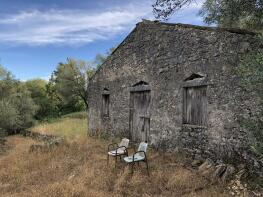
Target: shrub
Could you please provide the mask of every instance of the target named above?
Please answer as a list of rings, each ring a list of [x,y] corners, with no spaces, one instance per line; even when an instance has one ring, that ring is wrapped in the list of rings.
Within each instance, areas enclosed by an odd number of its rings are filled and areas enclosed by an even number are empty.
[[[17,130],[22,130],[28,128],[32,126],[34,122],[34,116],[36,112],[38,107],[35,104],[29,93],[26,89],[23,89],[12,98],[14,104],[19,114],[17,122]]]
[[[32,100],[29,96],[24,93],[20,93],[22,94],[17,95],[12,98],[8,98],[0,100],[0,128],[2,132],[6,132],[10,134],[15,133],[21,130],[29,127],[33,125],[34,120],[33,117],[36,110],[36,107]]]
[[[19,113],[18,111],[13,104],[9,101],[5,99],[0,101],[0,129],[2,134],[6,132],[8,132],[16,130],[17,124],[19,121]]]
[[[253,114],[253,116],[245,119],[241,122],[241,126],[249,130],[251,146],[252,150],[260,157],[263,157],[263,108],[262,110],[263,101],[263,50],[259,50],[248,55],[242,60],[240,65],[237,69],[237,73],[241,78],[241,82],[240,84],[243,89],[249,93],[255,93],[258,98],[258,110],[256,114]]]
[[[33,122],[33,117],[37,109],[37,108],[31,97],[30,93],[22,83],[17,80],[13,79],[13,77],[7,72],[3,70],[0,65],[1,74],[0,77],[0,130],[1,134],[6,133],[6,132],[10,134],[15,133],[21,130],[32,126]]]
[[[249,134],[251,146],[252,151],[260,158],[263,158],[263,123],[259,118],[251,119],[253,118],[248,118],[242,121],[242,126],[249,130],[250,132]]]

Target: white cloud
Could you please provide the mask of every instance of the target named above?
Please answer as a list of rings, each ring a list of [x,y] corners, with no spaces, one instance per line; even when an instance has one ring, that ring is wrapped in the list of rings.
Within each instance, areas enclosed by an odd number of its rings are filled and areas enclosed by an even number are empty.
[[[24,44],[29,45],[47,45],[51,44],[72,45],[80,45],[85,44],[99,40],[107,40],[121,33],[130,31],[142,18],[149,19],[153,19],[151,4],[155,0],[146,0],[142,1],[134,1],[120,7],[105,8],[104,10],[88,10],[84,9],[74,10],[64,10],[52,9],[44,11],[37,10],[25,11],[11,15],[0,17],[0,43],[6,43],[10,45]],[[194,3],[176,12],[168,22],[177,22],[184,23],[201,24],[201,18],[196,16],[197,10],[199,10],[204,0],[197,0],[197,3]]]
[[[4,42],[12,44],[42,45],[51,44],[63,44],[76,45],[89,43],[98,40],[109,39],[121,32],[129,30],[138,22],[143,18],[147,18],[151,17],[151,6],[150,1],[146,1],[143,3],[129,4],[123,7],[115,7],[110,9],[93,11],[87,10],[56,10],[54,9],[46,11],[32,10],[34,11],[24,11],[17,14],[11,15],[0,19],[0,28],[2,29],[0,33],[0,42]]]

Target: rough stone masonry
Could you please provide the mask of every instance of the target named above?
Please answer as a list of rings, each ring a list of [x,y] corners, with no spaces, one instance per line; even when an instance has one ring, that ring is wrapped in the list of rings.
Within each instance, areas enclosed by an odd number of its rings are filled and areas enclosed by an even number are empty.
[[[241,117],[253,116],[258,109],[257,101],[253,95],[249,95],[240,88],[239,79],[235,74],[235,70],[242,56],[252,50],[263,47],[258,41],[255,33],[241,30],[217,28],[178,24],[172,24],[150,21],[144,21],[137,24],[135,28],[108,58],[102,66],[95,74],[91,80],[88,89],[89,93],[89,129],[90,133],[105,132],[109,134],[125,136],[135,141],[147,141],[155,147],[164,147],[169,150],[183,149],[197,157],[204,158],[208,157],[216,160],[220,160],[230,163],[238,163],[241,159],[248,158],[249,148],[248,132],[240,126]]]

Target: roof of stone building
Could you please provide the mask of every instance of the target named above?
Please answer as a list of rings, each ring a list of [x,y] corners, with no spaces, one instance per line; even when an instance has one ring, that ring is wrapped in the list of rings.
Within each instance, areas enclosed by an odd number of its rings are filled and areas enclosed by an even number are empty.
[[[226,32],[233,33],[237,34],[250,35],[254,36],[258,34],[258,33],[252,31],[244,30],[246,29],[228,28],[215,27],[201,26],[188,24],[176,23],[168,23],[157,21],[158,20],[152,21],[143,19],[142,22],[137,23],[136,26],[130,33],[115,49],[112,53],[113,54],[121,45],[125,43],[126,39],[128,38],[130,34],[136,30],[138,26],[144,25],[157,26],[161,27],[170,26],[185,28],[189,28],[194,29],[207,31],[222,32]]]
[[[186,28],[199,30],[222,33],[225,32],[237,34],[247,35],[254,36],[258,34],[258,33],[252,31],[244,30],[246,29],[228,28],[215,27],[201,26],[188,24],[176,23],[168,23],[162,22],[155,20],[156,21],[147,20],[143,19],[142,21],[136,24],[136,26],[127,36],[112,52],[109,56],[113,55],[118,48],[125,44],[127,39],[131,36],[130,35],[138,29],[138,27],[140,27],[145,28],[142,26],[160,27],[160,28],[163,27],[164,28],[168,26],[172,26],[176,28]],[[102,65],[95,73],[94,75],[101,69],[106,61],[107,63],[108,57],[105,62]]]
[[[189,28],[202,30],[211,31],[222,32],[226,31],[231,33],[244,34],[256,35],[257,33],[252,31],[244,30],[246,29],[230,28],[225,28],[217,27],[205,26],[193,25],[189,24],[175,23],[166,23],[155,20],[156,21],[144,20],[143,18],[143,21],[138,23],[137,25],[140,24],[155,24],[161,26],[172,26],[185,28]]]

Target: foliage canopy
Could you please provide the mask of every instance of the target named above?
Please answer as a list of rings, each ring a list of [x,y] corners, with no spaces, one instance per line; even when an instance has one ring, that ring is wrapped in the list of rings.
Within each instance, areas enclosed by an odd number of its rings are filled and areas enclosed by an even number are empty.
[[[252,30],[263,31],[263,0],[205,0],[199,13],[203,18],[204,22],[208,24],[215,24],[221,27],[242,28]],[[166,20],[175,12],[184,7],[197,2],[194,0],[157,0],[153,5],[153,13],[157,19]]]
[[[70,104],[75,103],[79,105],[83,104],[87,109],[88,107],[87,97],[88,95],[87,88],[89,79],[92,74],[93,74],[94,70],[95,69],[91,68],[90,64],[84,61],[78,60],[76,60],[68,58],[66,62],[64,63],[59,63],[56,70],[55,69],[53,77],[51,80],[54,82],[55,86],[54,86],[58,93],[61,100],[65,104],[72,103]]]
[[[1,91],[0,98],[0,132],[10,133],[14,133],[29,127],[33,124],[34,120],[33,118],[37,109],[37,107],[31,97],[30,93],[22,83],[14,79],[10,73],[5,70],[1,65],[0,67],[1,72],[0,87],[0,93]]]
[[[263,158],[263,108],[262,110],[263,102],[263,50],[259,50],[261,51],[254,52],[246,56],[242,61],[240,65],[237,69],[237,73],[241,78],[241,87],[249,93],[255,93],[258,98],[258,111],[251,117],[245,118],[242,122],[242,126],[249,130],[251,145],[252,149],[258,156]]]

